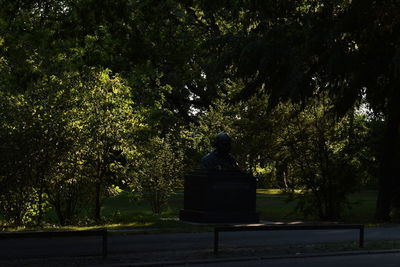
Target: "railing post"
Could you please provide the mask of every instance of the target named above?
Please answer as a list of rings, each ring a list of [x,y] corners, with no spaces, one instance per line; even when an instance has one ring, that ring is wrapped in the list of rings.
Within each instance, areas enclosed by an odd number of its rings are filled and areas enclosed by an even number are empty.
[[[361,225],[360,228],[360,234],[359,247],[362,248],[364,247],[364,225]]]
[[[219,232],[217,228],[215,228],[214,231],[214,254],[218,254],[218,250],[219,236]]]

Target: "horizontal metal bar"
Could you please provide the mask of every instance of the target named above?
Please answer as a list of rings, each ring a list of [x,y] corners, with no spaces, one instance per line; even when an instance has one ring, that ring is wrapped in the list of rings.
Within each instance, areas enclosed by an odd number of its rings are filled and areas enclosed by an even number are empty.
[[[364,227],[363,225],[355,224],[339,224],[337,225],[273,225],[251,226],[229,226],[215,227],[215,231],[220,232],[225,232],[246,231],[250,231],[271,230],[325,230],[330,229],[328,230],[341,229],[360,229]]]

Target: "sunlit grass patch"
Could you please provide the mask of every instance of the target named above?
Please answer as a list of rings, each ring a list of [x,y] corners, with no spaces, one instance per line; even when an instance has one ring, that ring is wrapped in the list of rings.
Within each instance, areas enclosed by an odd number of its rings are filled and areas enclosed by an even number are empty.
[[[256,192],[257,194],[268,195],[281,195],[286,194],[288,193],[284,191],[286,190],[280,189],[257,189]],[[293,192],[297,194],[299,194],[303,191],[299,190],[294,190]]]
[[[258,194],[275,195],[279,194],[283,194],[283,191],[280,189],[257,189],[256,192]]]

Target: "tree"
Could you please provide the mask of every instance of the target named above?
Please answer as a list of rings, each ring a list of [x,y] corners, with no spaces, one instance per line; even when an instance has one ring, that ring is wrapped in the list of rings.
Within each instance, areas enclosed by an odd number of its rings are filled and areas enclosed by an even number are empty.
[[[90,184],[94,185],[93,199],[94,203],[94,219],[100,220],[101,203],[102,196],[105,196],[108,188],[112,185],[119,184],[124,177],[124,160],[122,154],[133,148],[126,146],[127,140],[133,136],[138,129],[139,123],[137,113],[133,110],[134,105],[130,97],[130,90],[118,76],[112,77],[110,71],[103,71],[89,70],[82,78],[82,86],[79,90],[80,98],[73,115],[73,120],[71,125],[77,133],[76,138],[76,155],[78,162],[76,163],[82,165],[82,172]]]
[[[52,166],[62,159],[64,154],[61,152],[68,150],[68,142],[64,139],[66,123],[62,115],[65,110],[62,94],[57,93],[54,82],[43,80],[30,90],[16,95],[6,92],[2,92],[1,135],[3,141],[2,152],[2,171],[4,201],[15,199],[17,205],[28,205],[30,214],[37,219],[37,224],[41,223],[44,208],[47,204],[46,189]],[[11,208],[17,212],[26,212],[18,208]],[[15,223],[19,224],[23,222],[19,218]]]
[[[35,155],[37,151],[30,144],[33,139],[31,135],[37,128],[26,122],[32,121],[33,117],[24,98],[22,97],[13,97],[6,94],[1,94],[1,122],[0,135],[2,142],[0,163],[1,161],[0,178],[1,187],[0,196],[0,208],[2,216],[8,221],[10,225],[20,225],[32,222],[37,212],[37,192],[35,189],[35,182],[30,179],[38,169],[36,163],[31,157]]]
[[[139,150],[139,155],[136,159],[132,171],[132,179],[129,183],[133,191],[139,192],[143,197],[149,201],[154,214],[161,214],[165,209],[170,195],[177,186],[182,184],[183,168],[183,152],[173,145],[170,138],[164,138],[154,137],[144,144]]]
[[[239,30],[225,34],[224,38],[218,36],[216,42],[224,51],[214,57],[218,60],[225,58],[225,68],[232,77],[246,80],[246,85],[236,99],[243,99],[249,96],[264,92],[271,96],[270,103],[271,107],[285,99],[303,100],[312,95],[315,89],[328,92],[334,101],[337,114],[341,116],[353,108],[361,99],[364,93],[373,110],[385,114],[386,127],[385,142],[382,148],[379,197],[377,202],[376,219],[389,220],[393,198],[393,186],[398,179],[393,167],[400,120],[398,104],[399,96],[397,88],[399,84],[398,74],[399,56],[398,35],[396,30],[399,26],[399,2],[390,0],[378,1],[340,1],[323,0],[319,1],[288,1],[240,2],[236,9],[228,9],[231,16],[224,17],[228,22],[238,21],[242,26]],[[226,2],[213,6],[215,13],[225,8]],[[242,11],[238,17],[237,9]]]
[[[291,181],[289,185],[293,198],[299,199],[298,208],[307,215],[316,215],[319,219],[328,220],[339,220],[348,203],[347,197],[357,189],[360,183],[360,162],[355,151],[364,144],[362,136],[366,135],[358,127],[353,129],[354,135],[349,135],[349,121],[352,116],[346,116],[338,121],[334,120],[329,99],[325,98],[316,98],[309,101],[304,109],[295,117],[288,120],[285,128],[282,132],[278,133],[279,139],[277,140],[281,150],[287,159],[287,175]],[[300,195],[295,193],[296,189],[301,191]]]

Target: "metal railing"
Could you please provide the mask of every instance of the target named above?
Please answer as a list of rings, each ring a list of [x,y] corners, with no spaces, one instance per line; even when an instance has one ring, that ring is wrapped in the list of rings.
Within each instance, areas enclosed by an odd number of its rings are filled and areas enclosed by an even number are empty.
[[[102,236],[102,255],[105,260],[107,258],[108,250],[108,244],[107,246],[108,238],[107,229],[98,229],[94,230],[88,230],[66,231],[33,231],[11,232],[0,232],[0,240],[6,239],[27,238],[44,238],[61,237],[65,237],[80,236],[78,237],[87,236]]]
[[[227,232],[250,231],[265,231],[288,230],[327,230],[350,229],[359,229],[359,247],[362,248],[364,247],[364,225],[358,224],[300,224],[298,225],[252,225],[230,226],[223,226],[214,228],[214,253],[217,254],[219,246],[219,232]]]

